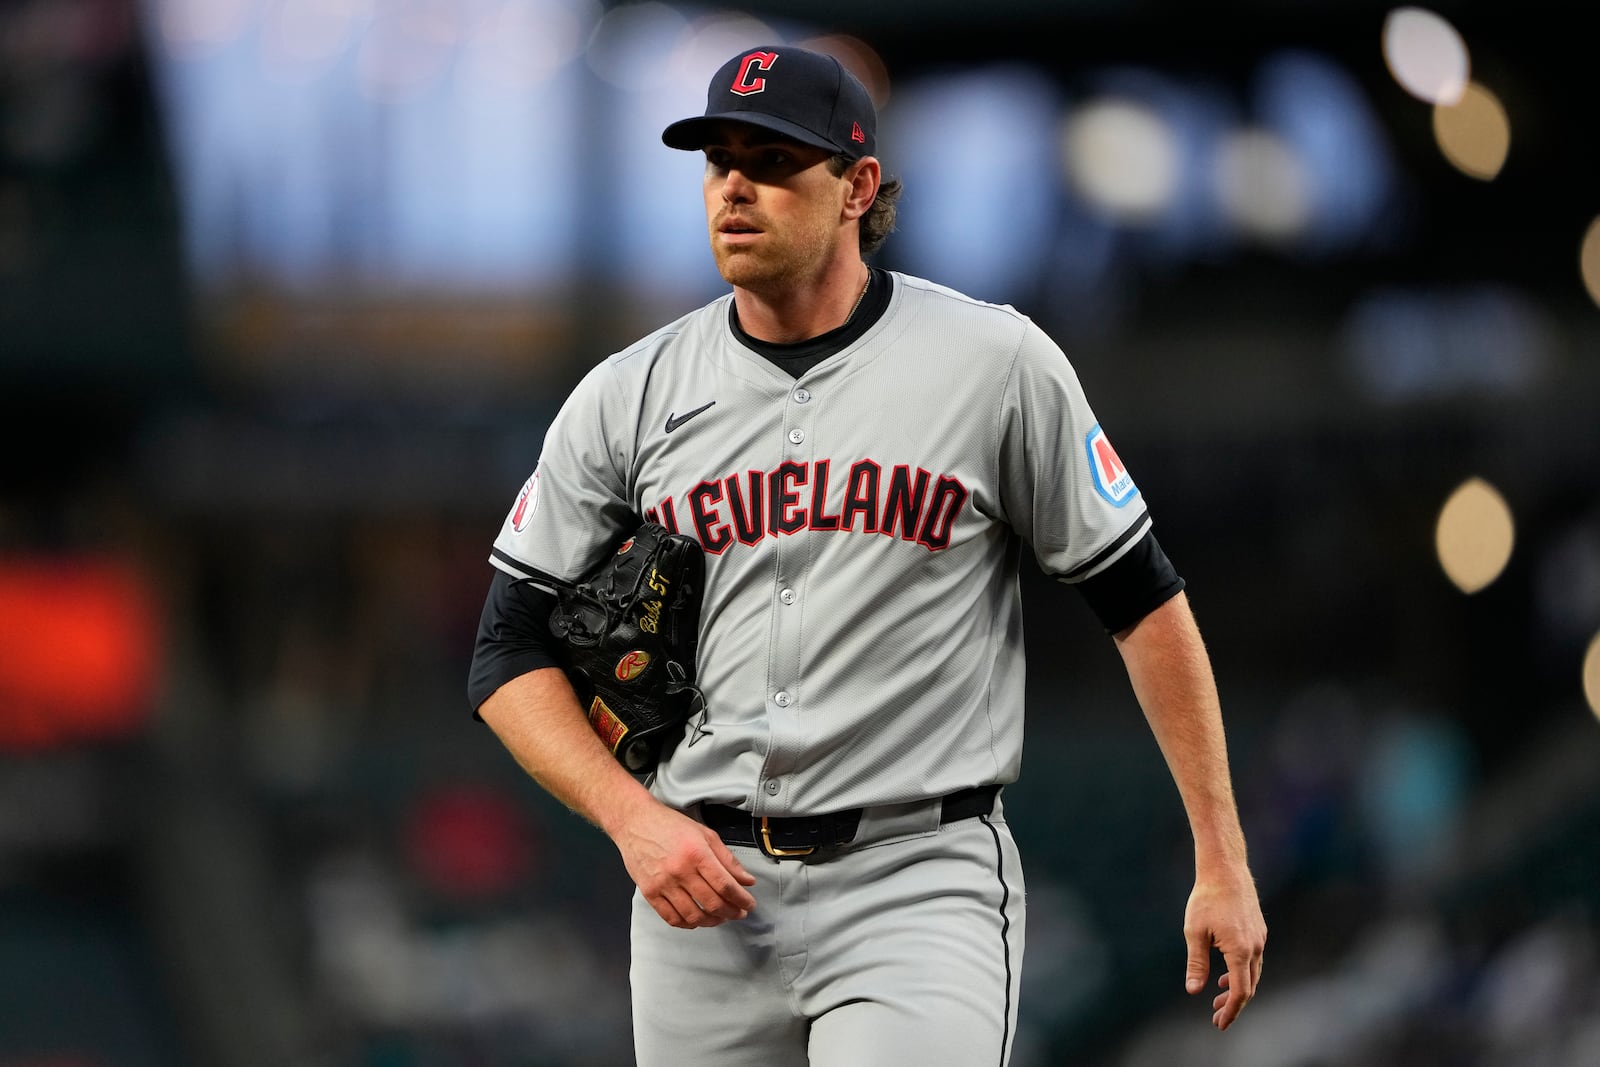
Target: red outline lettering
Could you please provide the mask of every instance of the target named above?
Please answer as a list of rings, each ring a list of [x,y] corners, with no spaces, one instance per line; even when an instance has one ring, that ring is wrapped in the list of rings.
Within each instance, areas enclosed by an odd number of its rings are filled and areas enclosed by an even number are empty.
[[[894,536],[894,529],[898,521],[901,528],[900,538],[915,541],[927,492],[931,472],[919,467],[913,488],[909,465],[898,464],[894,466],[884,504],[884,519],[879,532]]]
[[[931,500],[917,540],[931,551],[938,551],[948,547],[954,521],[970,494],[959,480],[951,476],[941,475],[935,484]]]
[[[711,481],[702,481],[689,492],[688,498],[697,536],[706,552],[719,555],[733,542],[733,536],[714,508],[714,504],[722,499],[722,483]],[[710,503],[702,503],[703,499]]]
[[[840,515],[841,528],[853,532],[856,514],[860,513],[866,517],[862,533],[878,533],[879,506],[878,501],[881,478],[881,466],[874,461],[866,458],[851,465],[847,480],[847,487]]]
[[[785,461],[769,474],[768,531],[772,535],[797,533],[806,527],[808,520],[806,509],[800,509],[792,516],[789,511],[799,507],[798,486],[806,484],[808,480],[807,466],[793,461]]]
[[[813,489],[810,512],[809,529],[821,531],[832,531],[840,528],[840,515],[827,515],[825,510],[829,473],[831,460],[814,461]]]
[[[764,512],[763,493],[765,482],[764,472],[753,470],[747,473],[750,492],[750,504],[746,509],[743,491],[739,488],[739,475],[730,475],[722,481],[727,486],[727,497],[736,534],[741,543],[751,545],[758,544],[766,532],[763,526]]]

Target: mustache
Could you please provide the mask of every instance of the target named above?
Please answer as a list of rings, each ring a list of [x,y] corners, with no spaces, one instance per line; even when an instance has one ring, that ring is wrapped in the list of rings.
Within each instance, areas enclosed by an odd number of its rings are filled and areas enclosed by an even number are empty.
[[[765,230],[764,221],[758,214],[746,211],[734,212],[725,207],[717,213],[712,227],[720,231],[731,222],[742,228]]]

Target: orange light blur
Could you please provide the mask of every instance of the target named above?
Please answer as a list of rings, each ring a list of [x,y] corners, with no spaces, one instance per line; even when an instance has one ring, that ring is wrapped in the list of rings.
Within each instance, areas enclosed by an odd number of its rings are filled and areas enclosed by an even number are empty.
[[[1480,180],[1493,180],[1503,167],[1509,151],[1511,136],[1510,123],[1504,107],[1492,91],[1473,81],[1455,104],[1437,104],[1433,111],[1433,128],[1437,144],[1450,163],[1463,173]]]
[[[1441,509],[1435,531],[1438,559],[1448,578],[1464,593],[1476,593],[1491,584],[1500,576],[1512,554],[1515,538],[1515,523],[1510,509],[1500,492],[1485,480],[1474,477],[1461,484],[1451,495]]]
[[[0,749],[38,749],[85,741],[123,738],[141,729],[150,714],[162,655],[158,611],[149,584],[130,565],[98,560],[46,561],[0,561]]]

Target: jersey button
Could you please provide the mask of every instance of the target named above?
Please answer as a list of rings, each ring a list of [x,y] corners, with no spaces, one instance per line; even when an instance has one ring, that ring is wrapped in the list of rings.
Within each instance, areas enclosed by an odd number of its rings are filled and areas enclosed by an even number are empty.
[[[779,597],[780,601],[786,605],[792,605],[796,599],[796,595],[793,589],[785,588],[780,592]]]
[[[793,394],[793,398],[796,403],[803,404],[808,403],[811,398],[809,391],[803,388],[797,388]]]
[[[790,442],[797,445],[802,443],[805,438],[804,431],[796,427],[789,432],[788,438]]]
[[[781,787],[779,782],[775,780],[769,780],[764,784],[764,789],[767,794],[773,796],[777,795]]]
[[[791,702],[791,696],[785,691],[778,691],[773,698],[775,704],[780,707],[788,707]]]

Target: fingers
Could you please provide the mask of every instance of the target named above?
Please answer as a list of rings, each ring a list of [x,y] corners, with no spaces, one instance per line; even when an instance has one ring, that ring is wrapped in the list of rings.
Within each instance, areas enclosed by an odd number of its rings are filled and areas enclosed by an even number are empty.
[[[662,892],[662,906],[657,906],[657,911],[671,925],[678,928],[690,929],[708,925],[710,919],[691,895],[680,888],[675,887]]]
[[[663,921],[676,928],[704,928],[747,917],[757,903],[746,887],[756,882],[713,831],[673,810],[662,808],[649,811],[649,817],[617,834],[615,839],[629,873],[646,901]]]
[[[667,924],[680,928],[706,928],[745,918],[755,906],[755,900],[725,869],[707,866],[680,881],[662,885],[653,893],[645,892],[647,900]]]
[[[1192,995],[1203,989],[1209,973],[1212,947],[1220,951],[1225,972],[1219,976],[1217,986],[1222,992],[1212,1000],[1213,1024],[1218,1030],[1227,1030],[1255,995],[1260,976],[1267,933],[1253,884],[1245,873],[1238,878],[1215,881],[1198,880],[1185,913],[1184,934],[1188,952],[1186,988]]]
[[[1209,965],[1211,944],[1209,932],[1203,929],[1189,929],[1184,930],[1187,947],[1186,989],[1191,995],[1199,993],[1204,986],[1210,971]]]
[[[1225,1031],[1254,996],[1259,973],[1261,956],[1257,955],[1249,958],[1230,957],[1225,954],[1228,971],[1219,979],[1218,986],[1226,992],[1214,1001],[1213,1023],[1218,1030]]]
[[[742,865],[723,841],[715,833],[708,830],[707,837],[713,852],[722,867],[733,875],[742,886],[753,886],[757,880]],[[753,898],[750,898],[750,906],[753,906]]]
[[[1223,955],[1226,971],[1218,977],[1217,986],[1221,991],[1213,1000],[1213,1024],[1219,1031],[1228,1029],[1255,994],[1262,967],[1262,954],[1258,951],[1236,953],[1224,951]],[[1202,941],[1198,947],[1191,938],[1187,982],[1187,989],[1192,995],[1202,988],[1209,970],[1210,945]]]
[[[691,858],[693,866],[686,872],[674,875],[668,872],[646,897],[661,917],[672,926],[680,928],[706,928],[747,917],[756,905],[755,897],[744,887],[755,884],[755,878],[738,861],[720,839],[710,834],[706,850]]]
[[[734,856],[723,841],[713,832],[705,830],[711,858],[700,863],[696,872],[713,895],[711,899],[697,894],[708,912],[724,919],[737,919],[745,917],[755,906],[755,900],[745,887],[755,885],[755,879]]]
[[[702,879],[693,888],[677,885],[668,886],[653,894],[646,894],[646,899],[661,918],[673,927],[684,929],[707,928],[718,926],[725,922],[744,918],[749,914],[750,908],[735,907],[720,899],[707,882]]]
[[[753,896],[735,881],[723,867],[702,868],[699,874],[698,885],[690,892],[705,914],[719,922],[746,917],[756,904]]]

